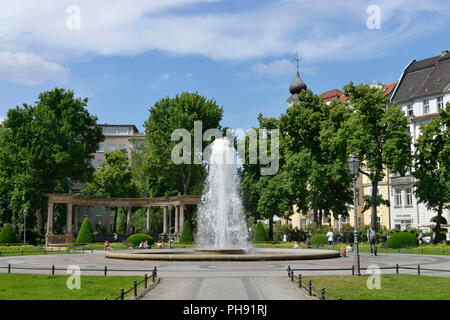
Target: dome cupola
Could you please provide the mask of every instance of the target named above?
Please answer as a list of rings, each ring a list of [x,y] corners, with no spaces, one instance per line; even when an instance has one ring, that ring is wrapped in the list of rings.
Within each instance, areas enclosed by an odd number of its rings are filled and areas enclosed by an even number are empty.
[[[297,71],[296,77],[289,87],[289,90],[292,95],[298,94],[303,90],[307,90],[307,85],[301,79],[299,75],[299,72]]]

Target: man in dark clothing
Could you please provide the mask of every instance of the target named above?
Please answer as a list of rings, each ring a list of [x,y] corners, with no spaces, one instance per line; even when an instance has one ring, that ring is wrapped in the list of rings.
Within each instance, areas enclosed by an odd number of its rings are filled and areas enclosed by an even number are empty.
[[[369,229],[367,231],[367,237],[370,247],[371,255],[375,254],[375,256],[377,256],[377,252],[376,237],[376,231],[374,228],[373,224],[371,224]]]

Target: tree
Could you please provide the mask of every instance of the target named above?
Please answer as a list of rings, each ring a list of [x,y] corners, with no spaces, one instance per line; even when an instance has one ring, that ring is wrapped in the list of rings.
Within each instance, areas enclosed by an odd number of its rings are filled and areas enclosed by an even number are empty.
[[[378,185],[385,177],[386,169],[404,175],[411,164],[412,157],[410,148],[411,144],[411,137],[407,130],[408,121],[403,111],[398,108],[396,104],[387,105],[389,101],[382,90],[365,84],[354,86],[351,81],[344,89],[345,95],[350,97],[350,106],[352,113],[340,134],[346,137],[348,142],[347,149],[347,155],[354,151],[367,170],[360,169],[360,173],[364,174],[370,179],[372,186],[372,202],[371,223],[376,229],[377,223],[377,205]]]
[[[138,197],[138,190],[135,184],[132,180],[132,175],[128,165],[128,159],[126,158],[124,150],[115,150],[105,153],[105,161],[100,164],[99,170],[94,173],[90,182],[85,185],[82,191],[82,194],[89,197],[117,198]],[[113,232],[116,232],[118,208],[115,207],[114,221],[113,228]]]
[[[95,237],[93,233],[93,230],[91,222],[89,218],[84,219],[77,237],[76,242],[77,244],[81,244],[94,243],[95,241]]]
[[[2,208],[2,219],[9,220],[13,219],[21,220],[24,207],[30,212],[28,223],[33,226],[37,218],[34,214],[37,210],[44,211],[46,204],[46,193],[66,192],[70,190],[72,180],[87,181],[93,171],[88,162],[98,148],[98,143],[104,140],[101,128],[95,125],[97,118],[91,115],[86,108],[88,99],[75,98],[73,91],[55,88],[53,90],[41,93],[35,105],[22,104],[23,106],[10,109],[5,120],[0,127],[0,181],[5,183],[6,188],[0,187],[0,193]]]
[[[1,231],[0,232],[0,243],[8,243],[10,244],[17,243],[17,236],[10,223],[5,223]]]
[[[194,242],[194,239],[191,226],[189,221],[187,220],[184,221],[183,229],[182,233],[180,237],[179,242]]]
[[[316,95],[310,90],[303,90],[298,96],[299,102],[289,107],[280,118],[280,127],[282,134],[286,163],[283,168],[289,177],[292,197],[292,203],[302,212],[307,212],[309,208],[313,210],[314,224],[315,229],[321,222],[322,215],[328,216],[332,213],[335,217],[348,215],[347,203],[351,201],[351,193],[349,189],[350,181],[346,161],[346,149],[342,147],[342,141],[335,136],[337,132],[341,131],[344,124],[350,113],[346,105],[341,103],[334,103],[330,105],[323,104],[321,96]]]
[[[266,241],[267,239],[266,232],[263,224],[260,220],[255,226],[253,238],[253,241]]]
[[[243,192],[243,205],[248,217],[252,217],[255,221],[262,218],[269,220],[269,225],[268,236],[269,240],[273,240],[273,234],[274,216],[286,217],[289,213],[293,213],[290,204],[290,192],[288,176],[280,168],[277,173],[273,175],[261,175],[262,168],[266,167],[261,158],[261,154],[266,152],[259,149],[262,137],[261,129],[266,132],[266,137],[268,150],[275,150],[280,148],[279,143],[276,139],[272,139],[272,130],[278,129],[278,119],[272,118],[264,118],[261,113],[258,117],[259,124],[259,128],[253,130],[260,130],[259,135],[256,139],[256,145],[250,144],[250,137],[246,136],[244,143],[246,144],[246,152],[245,159],[241,159],[243,162],[243,168],[241,171],[241,188]],[[250,152],[256,146],[259,156],[255,164],[244,160],[249,158]],[[283,155],[280,152],[278,161],[279,165],[284,163]],[[269,154],[269,159],[277,155]],[[273,142],[278,145],[272,145]]]
[[[144,123],[146,139],[140,151],[142,170],[149,178],[147,187],[154,196],[163,196],[180,193],[186,195],[191,194],[197,186],[201,186],[195,190],[200,192],[206,173],[204,165],[195,163],[196,150],[194,148],[194,121],[201,121],[202,129],[201,136],[208,129],[220,129],[220,123],[223,113],[223,109],[217,105],[214,100],[209,100],[197,93],[182,92],[173,98],[166,97],[155,103],[150,110],[149,119]],[[173,148],[177,145],[179,141],[171,141],[172,133],[178,129],[184,129],[191,137],[188,163],[175,164],[171,157]],[[209,142],[202,142],[200,146],[204,149]]]
[[[416,196],[421,203],[425,203],[428,209],[433,210],[437,213],[434,242],[439,242],[440,236],[440,228],[443,209],[450,209],[450,103],[447,103],[446,108],[440,110],[439,116],[432,120],[427,124],[420,127],[421,134],[418,138],[415,144],[414,163],[414,169],[412,174],[417,180],[414,185]]]

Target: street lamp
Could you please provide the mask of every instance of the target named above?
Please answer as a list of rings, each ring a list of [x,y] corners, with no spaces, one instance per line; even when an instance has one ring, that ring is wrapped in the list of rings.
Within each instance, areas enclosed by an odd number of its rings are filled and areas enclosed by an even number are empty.
[[[172,248],[172,244],[171,231],[171,214],[173,207],[172,201],[171,203],[170,201],[168,205],[169,213],[169,248]]]
[[[352,153],[349,160],[347,161],[348,163],[350,174],[352,175],[353,187],[353,194],[354,216],[354,234],[355,256],[355,269],[356,275],[361,276],[360,269],[360,261],[358,243],[357,219],[356,194],[356,181],[359,175],[360,160],[356,157],[354,153]]]
[[[24,238],[23,242],[25,245],[26,241],[26,221],[27,213],[27,209],[24,209],[23,213],[24,221]]]

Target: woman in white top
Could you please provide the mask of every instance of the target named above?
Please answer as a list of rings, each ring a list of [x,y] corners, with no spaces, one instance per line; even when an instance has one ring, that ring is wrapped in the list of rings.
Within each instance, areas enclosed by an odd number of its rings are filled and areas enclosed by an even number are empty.
[[[328,239],[328,247],[330,248],[332,247],[334,243],[333,242],[334,235],[332,231],[329,231],[326,235]]]

